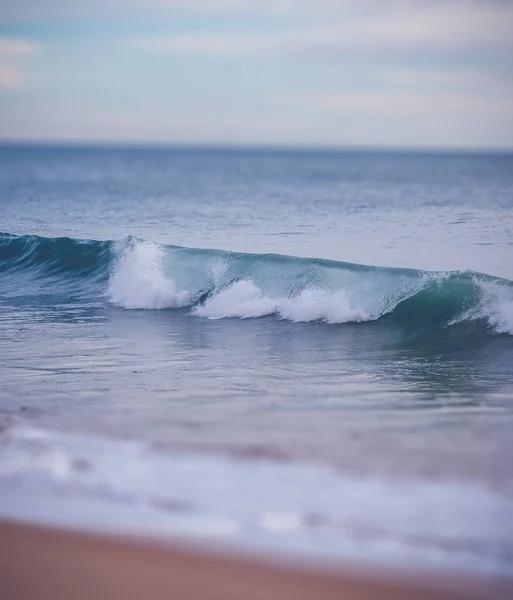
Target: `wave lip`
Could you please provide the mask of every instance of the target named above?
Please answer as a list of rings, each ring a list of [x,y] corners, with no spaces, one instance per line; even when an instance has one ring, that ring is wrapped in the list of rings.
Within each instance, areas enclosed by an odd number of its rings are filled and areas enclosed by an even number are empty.
[[[513,335],[513,282],[474,272],[434,272],[386,267],[375,267],[320,259],[268,254],[250,254],[164,245],[132,238],[117,242],[0,234],[0,271],[8,276],[1,283],[0,293],[10,285],[19,288],[16,278],[22,275],[38,283],[31,291],[56,284],[59,293],[76,292],[78,286],[81,292],[98,295],[98,285],[102,296],[112,305],[127,309],[165,309],[189,307],[194,315],[211,319],[234,318],[256,318],[271,315],[293,322],[319,321],[331,324],[385,320],[398,324],[413,332],[447,327],[463,323],[482,324],[488,332]]]

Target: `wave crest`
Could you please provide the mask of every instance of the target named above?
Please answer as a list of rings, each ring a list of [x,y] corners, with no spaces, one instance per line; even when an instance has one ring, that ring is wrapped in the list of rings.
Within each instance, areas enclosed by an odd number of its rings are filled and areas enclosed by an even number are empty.
[[[31,292],[52,288],[58,294],[76,297],[77,293],[96,298],[102,293],[112,305],[128,309],[166,309],[190,306],[193,314],[211,319],[232,318],[254,318],[272,315],[294,322],[320,321],[333,324],[388,319],[412,332],[443,328],[461,323],[482,323],[487,331],[513,335],[513,282],[475,272],[428,272],[418,270],[368,266],[320,259],[266,254],[250,254],[162,245],[129,237],[121,242],[95,241],[0,234],[0,272],[10,275],[0,280],[0,293],[23,295],[21,273],[24,281],[32,281]]]

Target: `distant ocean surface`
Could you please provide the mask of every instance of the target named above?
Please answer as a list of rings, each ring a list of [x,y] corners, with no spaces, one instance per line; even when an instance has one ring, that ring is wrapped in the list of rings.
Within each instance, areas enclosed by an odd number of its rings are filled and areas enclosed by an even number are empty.
[[[0,516],[107,530],[208,540],[219,546],[320,560],[368,562],[403,567],[513,575],[513,155],[384,152],[2,146],[0,154]]]

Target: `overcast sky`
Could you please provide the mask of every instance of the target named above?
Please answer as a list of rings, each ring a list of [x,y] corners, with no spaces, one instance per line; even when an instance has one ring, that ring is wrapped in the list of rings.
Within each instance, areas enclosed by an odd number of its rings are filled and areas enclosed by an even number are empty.
[[[22,140],[162,143],[459,148],[513,148],[513,0],[26,0],[0,0],[0,138]]]

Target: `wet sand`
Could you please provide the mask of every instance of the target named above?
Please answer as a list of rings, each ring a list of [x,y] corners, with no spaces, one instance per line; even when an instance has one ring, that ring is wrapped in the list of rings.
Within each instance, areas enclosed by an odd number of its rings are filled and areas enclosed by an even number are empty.
[[[512,581],[483,579],[467,580],[422,576],[402,576],[364,571],[325,572],[290,564],[217,554],[189,546],[171,547],[149,541],[62,530],[4,521],[0,523],[0,576],[2,600],[65,600],[130,600],[134,599],[169,600],[301,600],[379,599],[403,600],[436,598],[442,600],[513,597]]]

